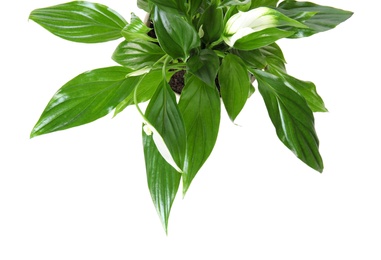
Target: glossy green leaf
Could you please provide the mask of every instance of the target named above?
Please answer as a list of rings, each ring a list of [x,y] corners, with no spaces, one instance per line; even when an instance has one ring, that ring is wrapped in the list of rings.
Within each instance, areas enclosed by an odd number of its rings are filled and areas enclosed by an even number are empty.
[[[198,13],[199,9],[203,2],[203,0],[190,0],[188,1],[190,6],[189,10],[190,8],[190,14],[192,15],[196,15],[194,14]]]
[[[156,6],[160,8],[160,9],[164,9],[168,12],[179,13],[184,13],[186,12],[186,8],[185,3],[187,1],[181,0],[148,0],[151,2]]]
[[[157,89],[150,101],[145,113],[145,115],[149,122],[156,130],[160,135],[164,141],[174,161],[179,168],[182,169],[184,164],[186,149],[186,133],[184,123],[176,101],[176,98],[174,93],[166,81],[163,81],[161,85]]]
[[[251,9],[253,9],[259,7],[265,6],[266,7],[275,7],[279,0],[251,0],[252,4],[251,5]]]
[[[307,28],[292,28],[296,33],[291,37],[294,38],[305,37],[310,36],[317,33],[326,31],[335,28],[336,26],[350,18],[353,14],[352,12],[334,8],[333,7],[325,6],[318,5],[310,2],[302,2],[290,0],[286,0],[279,4],[277,10],[292,18],[293,18],[303,23],[309,27]]]
[[[207,44],[212,43],[218,40],[221,36],[224,29],[223,16],[223,10],[216,5],[210,5],[204,12],[201,16],[198,27],[202,29],[203,33],[202,41]]]
[[[140,18],[133,13],[131,15],[131,19],[130,23],[125,26],[121,32],[124,38],[128,41],[135,41],[138,39],[149,41],[157,41],[157,40],[147,35],[152,29],[142,22]]]
[[[219,67],[219,59],[217,55],[214,51],[207,49],[202,49],[198,54],[191,57],[189,59],[187,62],[187,68],[190,72],[198,77],[203,81],[210,86],[214,86]]]
[[[285,64],[286,62],[282,51],[279,46],[275,43],[268,45],[261,48],[259,50],[263,55],[265,57],[266,65],[266,70],[273,74],[282,73],[286,73],[286,69]]]
[[[261,49],[256,49],[248,51],[238,50],[233,50],[233,53],[240,57],[245,63],[247,66],[252,68],[259,69],[263,69],[266,67],[267,63],[265,57],[260,50]]]
[[[130,69],[134,70],[138,70],[146,67],[150,67],[153,65],[161,58],[165,55],[164,51],[156,44],[151,42],[138,39],[134,41],[124,41],[119,44],[112,57],[114,61]]]
[[[281,78],[267,72],[255,69],[254,74],[258,82],[260,92],[264,100],[270,117],[279,138],[296,156],[309,166],[322,173],[323,169],[323,162],[318,149],[319,145],[319,141],[315,131],[313,114],[305,99],[294,90],[287,85]]]
[[[93,70],[83,73],[73,79],[60,88],[50,101],[32,131],[31,136],[32,137],[85,124],[93,121],[106,115],[111,111],[124,99],[130,94],[139,80],[139,77],[125,78],[125,76],[131,71],[123,67],[110,67]]]
[[[222,0],[220,6],[224,6],[222,7],[228,6],[226,7],[235,6],[239,6],[246,5],[251,3],[251,0]]]
[[[70,41],[86,43],[93,43],[104,42],[117,39],[122,37],[121,31],[127,23],[121,15],[106,6],[100,4],[83,1],[74,1],[68,3],[37,9],[31,12],[29,19],[34,21],[55,35]]]
[[[235,42],[233,47],[240,50],[251,50],[255,49],[271,44],[280,39],[285,38],[290,36],[295,33],[291,31],[287,31],[276,28],[270,28],[249,34],[239,39]]]
[[[147,0],[137,0],[137,6],[141,9],[147,12],[148,13],[150,13],[150,8],[149,1]]]
[[[317,93],[315,84],[314,83],[307,81],[303,81],[293,77],[287,74],[282,73],[278,75],[278,76],[284,80],[284,84],[285,84],[289,87],[297,92],[304,97],[308,105],[313,112],[326,112],[329,110],[327,110],[323,101],[319,94]]]
[[[171,165],[169,165],[161,155],[156,146],[152,135],[148,136],[143,131],[143,141],[145,161],[148,186],[152,200],[155,206],[165,230],[167,234],[168,228],[168,220],[171,208],[180,184],[181,176]]]
[[[186,78],[186,83],[181,95],[179,103],[179,108],[183,116],[187,137],[187,149],[186,158],[184,166],[183,183],[183,194],[185,194],[189,187],[194,177],[207,159],[212,151],[216,141],[218,133],[220,121],[220,99],[218,91],[216,87],[212,87],[206,84],[198,78],[194,76],[190,76]]]
[[[155,31],[160,45],[165,52],[175,59],[179,58],[185,61],[189,56],[191,50],[200,46],[200,40],[198,34],[193,26],[186,21],[181,15],[167,12],[155,6],[153,18]]]
[[[136,84],[136,98],[139,104],[140,103],[145,102],[151,99],[163,79],[162,76],[162,71],[160,70],[149,71],[145,76],[144,74],[143,78],[137,86]],[[134,100],[135,88],[123,101],[119,103],[115,109],[115,113],[114,116],[115,116],[124,110],[127,106],[135,104]]]
[[[242,59],[237,56],[233,54],[228,54],[223,60],[219,71],[218,76],[220,87],[221,96],[226,110],[231,120],[234,121],[244,106],[249,96],[250,88],[251,84],[248,71]]]

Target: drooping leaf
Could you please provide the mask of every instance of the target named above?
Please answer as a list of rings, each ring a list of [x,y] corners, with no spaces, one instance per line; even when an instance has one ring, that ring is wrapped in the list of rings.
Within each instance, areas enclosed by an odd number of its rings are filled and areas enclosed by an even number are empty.
[[[250,88],[251,84],[248,72],[246,66],[242,60],[237,56],[233,54],[228,54],[223,60],[219,71],[218,76],[220,87],[221,96],[227,112],[231,120],[234,121],[244,106],[249,96]]]
[[[201,16],[198,27],[201,28],[204,33],[202,39],[203,42],[207,44],[212,43],[218,40],[220,37],[222,33],[224,28],[223,17],[223,10],[216,5],[210,5],[204,12]]]
[[[296,33],[290,37],[293,38],[297,38],[310,36],[317,33],[326,31],[335,28],[336,26],[350,18],[353,14],[352,12],[334,8],[327,6],[322,6],[314,3],[308,2],[302,2],[290,0],[287,0],[280,3],[277,9],[279,11],[290,17],[295,19],[303,23],[309,27],[307,28],[292,28]]]
[[[154,65],[157,61],[165,55],[164,51],[157,44],[147,41],[137,39],[133,41],[124,41],[119,44],[112,57],[114,61],[128,68],[133,70],[137,70]]]
[[[215,86],[212,87],[206,84],[198,78],[192,75],[186,78],[186,83],[181,95],[179,103],[179,108],[183,116],[187,135],[187,152],[184,166],[183,183],[183,194],[185,194],[189,187],[194,177],[207,159],[212,151],[216,141],[218,133],[220,120],[220,99],[218,91]]]
[[[257,32],[251,33],[239,39],[234,43],[233,47],[240,50],[251,50],[255,49],[271,44],[280,39],[285,38],[290,36],[295,33],[291,31],[288,31],[276,28],[269,28]]]
[[[182,170],[184,164],[186,149],[186,133],[184,123],[176,101],[176,98],[174,93],[166,81],[163,81],[161,85],[157,89],[150,101],[145,113],[145,115],[149,122],[156,130],[160,134],[172,157],[177,166]]]
[[[96,43],[114,40],[122,37],[121,31],[127,23],[121,15],[106,6],[100,4],[83,1],[75,1],[44,8],[36,9],[30,13],[29,18],[37,23],[52,33],[64,39],[76,42],[89,43]]]
[[[130,94],[139,80],[139,77],[124,78],[131,71],[123,67],[108,67],[89,71],[79,75],[60,88],[50,101],[32,131],[31,136],[32,137],[81,125],[91,122],[106,115],[110,112],[123,100]]]
[[[185,20],[184,17],[178,14],[167,12],[157,7],[154,7],[154,12],[153,19],[155,32],[161,47],[168,54],[174,59],[178,59],[179,58],[185,61],[189,56],[191,50],[200,46],[200,39],[194,27]]]
[[[328,111],[322,99],[318,93],[317,93],[315,84],[311,82],[307,81],[303,81],[289,75],[287,74],[281,73],[277,75],[284,80],[284,84],[285,84],[289,87],[297,92],[304,97],[308,105],[313,112],[326,112]]]
[[[286,73],[286,68],[285,64],[286,62],[282,51],[279,46],[275,43],[271,44],[263,47],[259,49],[265,58],[266,62],[266,70],[271,73],[273,74],[282,73]]]
[[[215,80],[218,72],[219,66],[219,59],[217,55],[213,50],[207,49],[203,49],[196,55],[190,57],[187,62],[187,68],[190,72],[198,77],[211,87],[215,84]]]
[[[322,173],[323,169],[323,162],[318,149],[319,145],[319,141],[315,131],[313,114],[305,99],[295,91],[287,86],[281,78],[264,71],[259,70],[255,70],[254,74],[258,82],[260,92],[263,97],[270,117],[279,138],[296,156],[309,166]]]
[[[161,70],[153,70],[144,75],[143,74],[143,78],[137,86],[136,84],[136,98],[138,103],[146,102],[146,101],[150,100],[156,91],[163,79]],[[115,109],[115,113],[114,116],[115,116],[124,110],[127,106],[135,104],[134,100],[135,88],[123,101],[119,103]]]
[[[124,38],[128,41],[135,41],[139,39],[147,41],[156,41],[156,39],[152,38],[146,34],[152,30],[147,25],[142,22],[140,18],[133,13],[131,15],[131,19],[130,23],[125,26],[121,32]]]
[[[169,165],[161,155],[156,146],[152,135],[148,136],[143,132],[143,141],[145,161],[148,186],[152,200],[155,206],[165,230],[167,234],[168,228],[168,221],[171,208],[180,184],[181,176],[171,165]]]

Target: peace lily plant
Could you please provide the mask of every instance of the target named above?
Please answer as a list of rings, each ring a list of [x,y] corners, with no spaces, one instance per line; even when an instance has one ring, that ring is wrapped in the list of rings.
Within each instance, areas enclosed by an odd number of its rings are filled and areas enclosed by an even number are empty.
[[[194,178],[211,153],[216,141],[220,125],[221,101],[231,120],[235,120],[254,90],[253,81],[257,81],[259,91],[263,98],[278,138],[303,162],[319,172],[323,172],[323,162],[318,149],[319,143],[315,130],[313,112],[323,112],[327,110],[313,83],[295,78],[286,72],[284,56],[276,41],[283,38],[295,39],[309,36],[332,29],[352,16],[351,12],[309,2],[268,0],[138,0],[136,5],[148,13],[148,20],[144,22],[132,13],[129,24],[120,14],[104,5],[85,1],[75,1],[31,11],[30,18],[52,33],[66,40],[83,43],[97,43],[122,39],[112,56],[113,60],[120,65],[88,71],[79,75],[62,86],[49,102],[31,133],[32,137],[85,124],[98,119],[113,111],[116,116],[127,107],[135,106],[142,118],[142,134],[148,186],[155,206],[166,231],[171,207],[181,181],[184,195]],[[142,103],[148,103],[144,111]]]

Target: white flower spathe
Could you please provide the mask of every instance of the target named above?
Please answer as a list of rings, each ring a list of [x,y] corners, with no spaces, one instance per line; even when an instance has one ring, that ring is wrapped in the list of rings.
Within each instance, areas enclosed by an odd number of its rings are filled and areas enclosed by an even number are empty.
[[[306,26],[292,19],[273,9],[265,7],[259,7],[246,12],[239,12],[228,19],[224,30],[223,39],[229,46],[233,47],[235,42],[240,39],[250,34],[264,30],[264,29],[273,28],[283,25],[288,25],[298,27],[306,27]]]

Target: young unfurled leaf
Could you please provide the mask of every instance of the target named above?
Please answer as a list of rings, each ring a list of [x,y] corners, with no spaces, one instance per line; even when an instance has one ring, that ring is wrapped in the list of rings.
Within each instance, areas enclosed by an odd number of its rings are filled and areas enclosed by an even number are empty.
[[[157,44],[147,41],[137,39],[133,41],[124,41],[119,44],[112,57],[114,61],[130,69],[134,70],[138,70],[143,68],[152,66],[154,64],[161,58],[165,55],[162,49]]]
[[[220,87],[221,96],[227,112],[231,120],[234,121],[244,106],[249,96],[250,88],[251,84],[248,72],[246,66],[242,60],[237,56],[233,54],[228,54],[223,60],[219,71],[218,76]]]
[[[180,184],[181,174],[178,172],[170,165],[166,161],[162,156],[156,146],[152,135],[147,135],[143,130],[143,139],[144,153],[147,177],[147,181],[152,200],[155,206],[165,230],[167,234],[168,228],[168,221],[171,208]]]
[[[194,27],[190,24],[179,14],[167,12],[163,10],[158,7],[154,7],[154,13],[153,17],[154,25],[155,32],[161,47],[164,51],[174,59],[182,59],[184,62],[189,56],[191,50],[200,46],[200,39]]]
[[[302,2],[290,0],[287,0],[280,3],[277,10],[292,18],[301,22],[308,26],[307,28],[289,28],[296,32],[290,38],[297,38],[310,36],[317,33],[326,31],[335,28],[336,26],[350,18],[353,14],[352,12],[334,8],[333,7],[325,6],[318,5],[310,2]]]
[[[135,41],[139,39],[147,41],[156,41],[156,39],[152,38],[146,34],[152,30],[152,29],[142,22],[140,18],[138,17],[133,13],[131,15],[131,19],[130,23],[125,26],[121,32],[124,38],[128,41]]]
[[[32,137],[56,131],[62,130],[81,125],[91,122],[106,115],[110,112],[122,101],[130,94],[139,80],[139,77],[134,77],[128,78],[124,77],[131,71],[123,67],[109,67],[94,70],[83,73],[73,79],[60,88],[50,101],[32,131],[31,136]]]
[[[75,1],[67,3],[44,8],[36,9],[32,11],[29,18],[37,23],[55,35],[70,41],[86,43],[95,43],[104,42],[117,39],[122,37],[121,32],[127,23],[124,18],[115,11],[103,5],[84,1]]]
[[[281,78],[264,71],[259,70],[255,70],[254,74],[258,82],[260,92],[264,100],[270,117],[279,138],[295,155],[309,166],[322,173],[323,169],[323,162],[318,149],[319,145],[319,141],[315,131],[313,114],[305,99],[295,91],[287,86]]]
[[[184,167],[183,182],[183,194],[185,194],[189,187],[193,179],[211,153],[215,144],[218,134],[220,119],[220,99],[217,87],[208,85],[195,76],[191,75],[186,78],[186,83],[181,95],[179,103],[179,108],[184,120],[187,138],[187,149]]]
[[[190,72],[198,77],[203,81],[210,86],[214,86],[219,67],[219,59],[217,55],[213,50],[207,49],[203,49],[198,54],[193,56],[188,59],[187,64],[187,68]]]
[[[145,115],[148,121],[156,130],[162,138],[178,168],[182,170],[184,164],[186,149],[186,133],[183,119],[179,110],[174,93],[166,81],[163,81],[161,85],[157,89],[150,101],[145,113]]]

